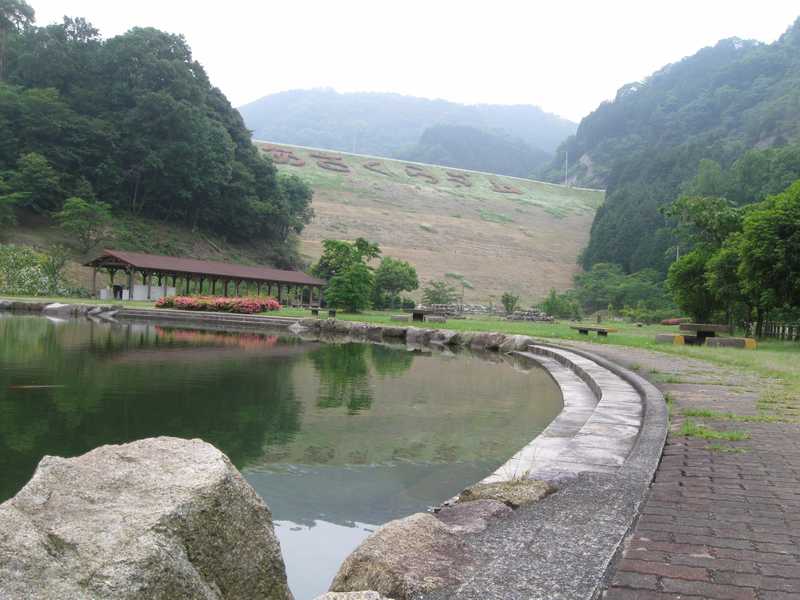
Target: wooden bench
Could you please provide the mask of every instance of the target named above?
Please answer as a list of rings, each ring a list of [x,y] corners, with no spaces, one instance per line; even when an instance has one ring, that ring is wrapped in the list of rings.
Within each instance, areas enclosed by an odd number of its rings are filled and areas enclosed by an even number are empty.
[[[577,326],[571,326],[571,329],[577,330],[581,335],[588,335],[590,331],[594,331],[599,336],[607,337],[608,333],[612,332],[616,332],[617,330],[613,328],[606,328],[602,327],[588,326],[579,325]]]

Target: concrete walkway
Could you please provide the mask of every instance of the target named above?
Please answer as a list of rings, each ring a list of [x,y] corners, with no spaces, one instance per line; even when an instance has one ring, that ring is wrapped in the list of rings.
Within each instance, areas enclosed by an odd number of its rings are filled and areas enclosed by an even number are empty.
[[[671,429],[650,495],[644,504],[637,524],[626,540],[624,555],[620,556],[603,597],[609,600],[711,598],[737,600],[800,599],[800,425],[794,423],[717,421],[705,418],[692,418],[719,431],[735,429],[749,432],[751,439],[735,442],[688,438],[679,434],[685,408],[698,408],[747,415],[757,415],[756,404],[767,383],[759,377],[698,361],[622,347],[576,344],[630,368],[634,367],[673,399]]]

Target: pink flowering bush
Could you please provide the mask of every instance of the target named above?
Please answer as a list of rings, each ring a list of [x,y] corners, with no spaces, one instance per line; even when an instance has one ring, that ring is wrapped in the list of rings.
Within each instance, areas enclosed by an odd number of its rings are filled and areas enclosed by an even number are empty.
[[[229,297],[197,296],[167,296],[159,299],[155,304],[156,308],[170,308],[182,310],[221,312],[244,314],[253,314],[277,310],[281,308],[280,302],[273,298]]]

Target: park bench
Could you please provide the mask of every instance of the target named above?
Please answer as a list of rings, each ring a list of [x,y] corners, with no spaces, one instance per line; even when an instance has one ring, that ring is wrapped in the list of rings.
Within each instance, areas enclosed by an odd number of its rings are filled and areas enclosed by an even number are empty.
[[[578,326],[571,326],[571,329],[577,330],[581,335],[588,335],[590,331],[596,332],[598,336],[607,337],[608,333],[618,331],[613,328],[598,327],[592,326],[576,325]]]

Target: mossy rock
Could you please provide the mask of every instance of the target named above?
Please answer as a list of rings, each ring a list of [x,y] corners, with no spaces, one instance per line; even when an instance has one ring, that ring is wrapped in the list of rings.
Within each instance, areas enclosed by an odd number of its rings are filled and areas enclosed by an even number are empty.
[[[466,502],[484,499],[495,500],[502,502],[512,508],[539,501],[557,490],[554,487],[543,481],[531,479],[521,479],[507,482],[487,483],[478,483],[464,490],[459,497],[459,502]]]

